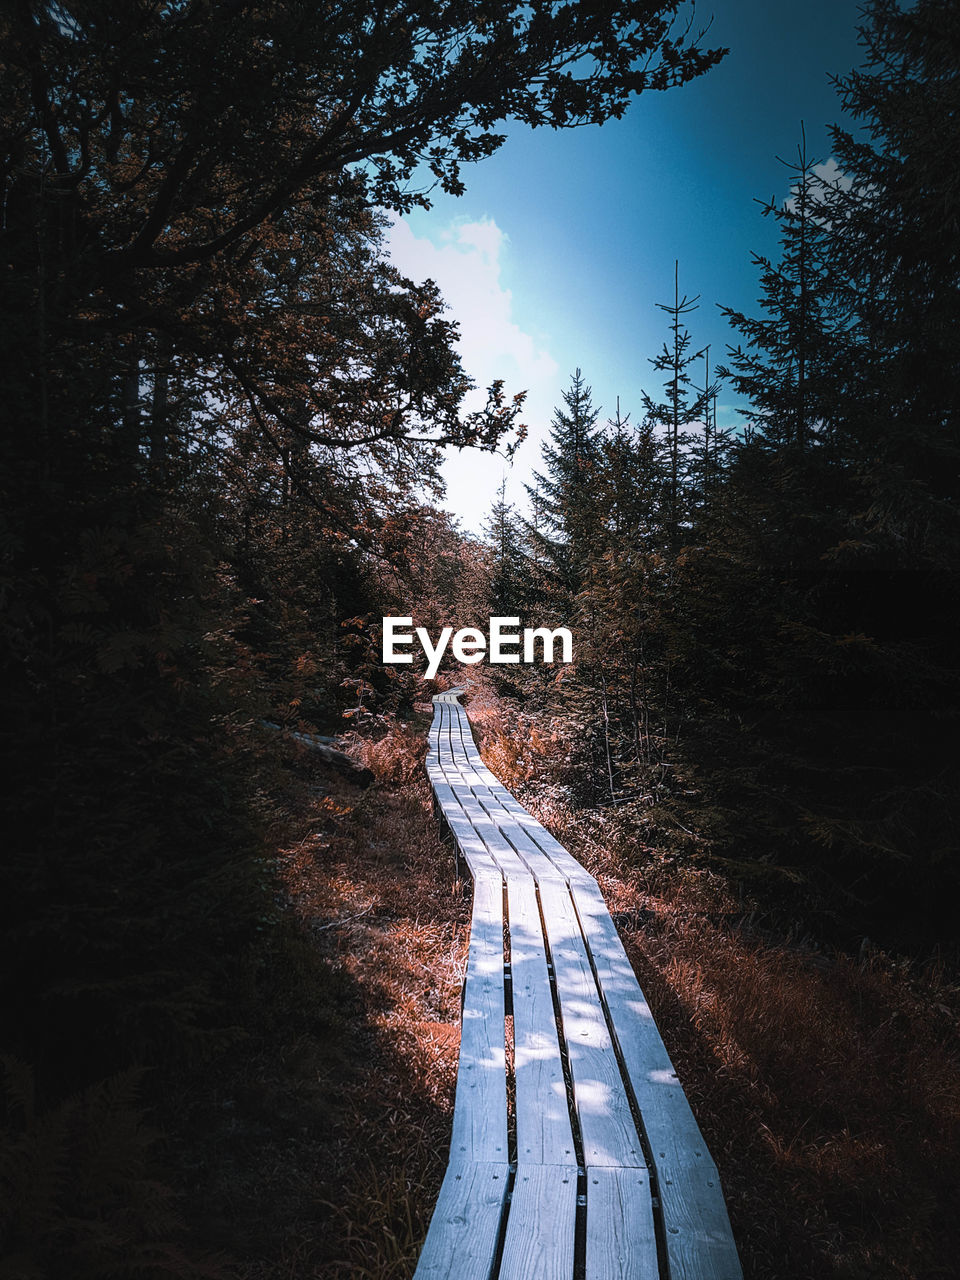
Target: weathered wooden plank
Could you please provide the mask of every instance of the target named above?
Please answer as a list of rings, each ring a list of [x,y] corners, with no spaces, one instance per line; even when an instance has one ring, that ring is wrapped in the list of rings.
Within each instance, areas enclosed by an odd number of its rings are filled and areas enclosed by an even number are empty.
[[[500,787],[494,792],[501,805],[518,823],[543,853],[550,858],[570,883],[579,883],[589,886],[596,886],[596,880],[551,834],[539,821],[535,818],[504,788]]]
[[[508,1185],[508,1165],[467,1163],[450,1165],[444,1179],[424,1246],[415,1273],[414,1280],[490,1280],[498,1247]]]
[[[451,719],[451,740],[454,745],[454,753],[473,767],[484,780],[497,785],[498,780],[484,763],[474,741],[466,710],[459,704],[455,704],[455,719]]]
[[[464,987],[462,1023],[451,1147],[451,1162],[476,1161],[502,1162],[508,1159],[502,892],[499,877],[481,877],[475,881],[471,931]]]
[[[645,1161],[611,1038],[607,1027],[572,900],[566,886],[544,884],[540,890],[544,923],[553,963],[558,998],[586,1164],[625,1167],[644,1167]]]
[[[577,1186],[576,1165],[564,1166],[528,1165],[519,1164],[517,1171],[509,1210],[502,1262],[498,1275],[500,1280],[573,1280]]]
[[[474,880],[483,875],[494,876],[502,882],[502,872],[490,854],[482,840],[466,817],[454,810],[444,810],[444,814],[459,850],[467,865]]]
[[[471,770],[477,781],[480,785],[491,786],[496,786],[498,781],[492,773],[478,760],[473,760],[454,751],[454,756],[462,768]]]
[[[445,819],[453,835],[459,851],[467,863],[473,877],[483,874],[494,874],[500,878],[501,874],[499,867],[492,857],[480,834],[476,830],[459,804],[450,785],[445,781],[434,781],[433,785]]]
[[[445,765],[445,779],[451,783],[467,787],[479,802],[483,811],[480,821],[491,820],[517,851],[537,879],[560,877],[568,881],[571,877],[595,884],[591,876],[503,787],[487,769],[480,770],[458,755],[454,763]],[[551,849],[549,854],[544,851],[544,847]]]
[[[576,1161],[561,1056],[536,891],[531,878],[508,878],[508,914],[512,979],[518,1161],[529,1164],[566,1165]]]
[[[698,1162],[692,1157],[688,1162],[671,1167],[664,1165],[658,1170],[658,1184],[665,1228],[668,1267],[666,1280],[742,1280],[742,1271],[716,1171],[711,1161]]]
[[[453,762],[453,746],[451,736],[451,728],[454,714],[452,705],[448,702],[441,704],[441,721],[439,739],[440,762]]]
[[[491,820],[502,835],[519,854],[524,864],[538,882],[549,881],[565,882],[566,878],[561,870],[542,851],[513,815],[500,804],[498,798],[485,787],[475,786],[471,788]]]
[[[525,817],[516,816],[534,841],[558,868],[571,886],[575,884],[596,888],[596,880],[579,861],[562,846],[544,826],[524,811]],[[513,805],[504,804],[513,813]]]
[[[675,1161],[698,1152],[696,1159],[708,1159],[705,1144],[647,1003],[599,890],[592,892],[574,885],[572,895],[595,970],[598,984],[653,1153],[653,1158]]]
[[[477,798],[467,785],[453,782],[452,789],[456,798],[471,824],[482,839],[486,847],[505,874],[524,875],[530,874],[514,848],[505,838],[487,814]]]
[[[563,879],[567,878],[535,842],[518,820],[516,814],[505,808],[499,793],[504,789],[490,787],[486,782],[479,780],[475,772],[466,768],[461,768],[458,773],[458,782],[450,784],[460,788],[467,788],[473,799],[480,805],[480,812],[471,809],[471,815],[476,814],[485,831],[490,829],[486,823],[492,823],[497,832],[520,856],[527,869],[538,879]],[[462,799],[462,793],[459,789],[455,792]]]
[[[591,1167],[586,1168],[586,1257],[585,1280],[658,1280],[659,1270],[650,1180],[646,1170],[639,1168]]]
[[[573,886],[572,892],[613,1032],[640,1115],[660,1189],[671,1279],[739,1280],[741,1272],[717,1171],[649,1008],[599,891]]]

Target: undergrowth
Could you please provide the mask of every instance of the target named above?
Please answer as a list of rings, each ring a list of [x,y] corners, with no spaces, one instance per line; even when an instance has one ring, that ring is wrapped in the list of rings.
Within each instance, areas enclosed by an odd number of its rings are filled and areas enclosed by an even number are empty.
[[[301,810],[279,855],[280,921],[247,973],[247,990],[237,994],[246,1015],[245,1036],[214,1076],[204,1075],[175,1099],[176,1156],[187,1185],[187,1214],[199,1244],[232,1258],[225,1274],[245,1280],[401,1280],[412,1275],[442,1179],[449,1142],[469,916],[469,887],[455,879],[452,851],[441,842],[422,768],[426,718],[415,728],[397,722],[374,738],[352,737],[348,748],[377,778],[365,792],[328,770],[311,771],[308,760],[295,788]]]
[[[289,790],[292,813],[280,851],[277,918],[240,973],[237,1042],[215,1067],[187,1078],[156,1113],[144,1118],[131,1080],[119,1080],[42,1121],[30,1120],[30,1078],[13,1063],[8,1110],[13,1156],[3,1167],[7,1186],[49,1184],[54,1224],[77,1216],[75,1188],[59,1174],[65,1159],[97,1161],[89,1125],[120,1127],[111,1166],[126,1183],[113,1221],[104,1221],[87,1275],[107,1274],[110,1249],[137,1203],[156,1217],[157,1241],[178,1238],[177,1218],[193,1233],[189,1254],[144,1254],[143,1274],[211,1274],[231,1280],[410,1280],[435,1205],[449,1146],[470,909],[470,886],[456,879],[452,851],[440,838],[422,765],[428,719],[424,705],[419,721],[352,738],[348,747],[377,777],[367,790],[303,760]],[[660,855],[616,812],[574,808],[568,798],[563,726],[528,714],[520,728],[512,705],[481,688],[468,708],[487,764],[597,877],[720,1172],[747,1280],[868,1280],[881,1276],[912,1280],[954,1276],[960,1233],[950,1209],[960,1172],[960,1046],[957,1035],[960,990],[946,965],[905,960],[866,943],[852,953],[818,940],[801,918],[791,931],[777,927],[727,869]],[[150,1221],[135,1223],[136,1239],[150,1241]],[[157,1176],[157,1129],[168,1179]]]
[[[956,977],[938,957],[923,962],[884,952],[866,940],[853,952],[819,939],[802,915],[785,929],[781,913],[764,913],[751,885],[746,890],[733,870],[659,854],[629,818],[610,810],[577,810],[570,804],[564,776],[563,736],[556,724],[518,711],[485,689],[468,707],[486,762],[532,811],[596,875],[718,1166],[748,1280],[811,1280],[824,1276],[860,1280],[881,1276],[915,1280],[954,1276],[960,1248],[960,1221],[952,1210],[960,1169],[960,987]]]

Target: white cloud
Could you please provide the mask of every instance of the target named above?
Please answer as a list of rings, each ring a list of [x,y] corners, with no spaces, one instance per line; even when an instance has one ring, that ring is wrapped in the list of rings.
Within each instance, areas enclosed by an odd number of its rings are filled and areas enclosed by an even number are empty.
[[[842,172],[835,158],[831,157],[826,161],[813,167],[813,171],[823,186],[837,186],[843,190],[849,190],[852,185],[852,181],[850,177]]]
[[[826,198],[827,190],[835,188],[841,191],[849,191],[852,186],[852,179],[842,171],[834,158],[830,157],[826,161],[812,166],[812,180],[809,190],[812,201],[822,203]],[[795,183],[791,189],[791,194],[784,202],[784,206],[793,213],[797,210],[799,184]]]
[[[456,241],[458,245],[475,248],[487,262],[494,266],[499,274],[499,254],[507,238],[493,219],[485,218],[478,222],[467,222],[459,224],[456,228]]]
[[[523,389],[529,392],[522,417],[530,423],[549,421],[556,392],[558,365],[541,340],[523,329],[515,318],[512,292],[504,283],[507,236],[493,219],[449,221],[427,235],[416,236],[407,220],[397,219],[386,236],[391,259],[404,274],[419,282],[431,277],[438,285],[451,313],[460,326],[460,353],[465,370],[477,385],[464,406],[468,412],[485,404],[485,390],[495,379],[503,379],[508,397]],[[517,462],[512,474],[502,458],[468,450],[451,454],[443,467],[448,486],[447,504],[468,526],[476,529],[488,511],[505,471],[512,501],[523,495],[520,473],[526,478],[537,451],[529,443],[520,450],[524,463]]]

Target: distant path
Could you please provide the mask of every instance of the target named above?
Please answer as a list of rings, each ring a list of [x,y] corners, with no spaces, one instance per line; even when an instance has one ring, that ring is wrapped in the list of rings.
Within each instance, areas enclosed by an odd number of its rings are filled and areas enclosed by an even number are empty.
[[[617,1280],[743,1280],[717,1173],[594,878],[503,787],[480,759],[457,689],[437,696],[426,765],[438,807],[473,878],[474,896],[452,1140],[448,1167],[415,1280]]]

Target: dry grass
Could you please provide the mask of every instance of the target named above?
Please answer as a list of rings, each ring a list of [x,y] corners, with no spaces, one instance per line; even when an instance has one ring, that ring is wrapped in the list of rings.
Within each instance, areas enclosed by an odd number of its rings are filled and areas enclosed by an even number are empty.
[[[297,835],[279,856],[285,902],[283,922],[267,964],[261,961],[237,1001],[247,1020],[246,1034],[213,1079],[196,1082],[176,1097],[174,1156],[187,1190],[186,1210],[199,1245],[229,1253],[239,1280],[397,1280],[411,1276],[439,1189],[449,1145],[459,1034],[460,994],[469,930],[470,887],[456,880],[452,851],[441,842],[422,768],[426,718],[417,731],[399,725],[375,743],[354,743],[351,749],[376,773],[377,783],[365,792],[300,758],[290,787]]]
[[[960,1217],[955,1210],[960,1168],[960,988],[936,964],[923,967],[868,949],[854,956],[763,933],[745,921],[737,887],[710,869],[658,865],[617,820],[590,812],[572,813],[561,801],[562,756],[554,727],[524,724],[519,734],[509,710],[485,692],[470,707],[487,763],[597,876],[720,1170],[748,1280],[786,1280],[953,1277],[959,1273]]]
[[[322,1275],[333,1280],[399,1280],[412,1274],[441,1182],[449,1142],[459,1035],[460,995],[468,942],[469,888],[455,879],[452,851],[441,843],[422,767],[424,732],[398,724],[377,742],[354,742],[355,752],[377,777],[377,786],[350,802],[343,795],[322,797],[317,807],[326,820],[311,842],[287,852],[282,874],[298,919],[313,931],[320,954],[332,972],[355,991],[362,1011],[361,1056],[350,1079],[340,1081],[337,1164],[341,1175],[327,1193],[327,1247],[322,1270],[291,1270],[290,1275]]]
[[[682,892],[672,898],[637,895],[653,916],[627,935],[628,948],[690,1092],[720,1160],[755,1275],[766,1276],[951,1276],[960,1239],[948,1212],[960,1170],[957,1147],[960,1112],[960,1057],[946,998],[956,1007],[956,991],[947,990],[934,974],[911,975],[883,957],[824,956],[771,943],[725,920],[718,923],[684,908]]]
[[[598,878],[722,1175],[747,1280],[870,1280],[874,1277],[926,1280],[957,1275],[960,1233],[953,1206],[960,1175],[960,1046],[957,1035],[960,994],[941,971],[919,968],[875,952],[852,956],[765,934],[746,921],[736,886],[711,870],[661,863],[604,814],[571,811],[563,802],[563,753],[560,726],[526,721],[518,733],[509,710],[481,690],[469,706],[487,762]],[[209,1146],[220,1176],[203,1181],[221,1229],[209,1242],[242,1258],[241,1280],[406,1280],[411,1277],[443,1174],[452,1116],[462,980],[469,926],[469,886],[455,881],[451,850],[440,842],[421,765],[426,717],[417,729],[399,726],[375,743],[353,744],[379,780],[364,794],[327,778],[305,808],[301,836],[282,856],[293,938],[278,995],[277,1034],[238,1068],[226,1120]],[[318,1008],[298,1022],[292,1010],[313,998]]]

